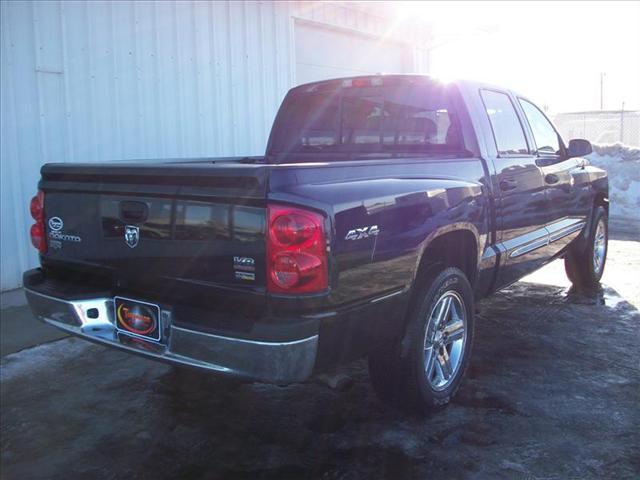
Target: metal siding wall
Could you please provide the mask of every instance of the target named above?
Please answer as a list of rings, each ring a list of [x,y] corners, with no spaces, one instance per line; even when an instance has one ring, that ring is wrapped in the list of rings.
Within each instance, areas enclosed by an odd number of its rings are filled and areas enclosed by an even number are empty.
[[[126,159],[167,158],[262,154],[271,123],[282,98],[292,84],[290,13],[288,4],[227,2],[105,2],[14,1],[2,3],[2,47],[1,256],[1,290],[19,287],[22,271],[37,264],[35,250],[30,246],[28,201],[35,192],[41,164],[58,161],[95,162]]]
[[[19,285],[22,267],[34,264],[36,257],[27,234],[29,226],[28,199],[38,179],[38,170],[45,152],[42,131],[42,121],[39,104],[40,94],[35,67],[35,44],[32,5],[28,3],[14,3],[2,2],[2,83],[1,87],[2,95],[2,160],[1,185],[2,204],[1,253],[1,277],[3,289]]]

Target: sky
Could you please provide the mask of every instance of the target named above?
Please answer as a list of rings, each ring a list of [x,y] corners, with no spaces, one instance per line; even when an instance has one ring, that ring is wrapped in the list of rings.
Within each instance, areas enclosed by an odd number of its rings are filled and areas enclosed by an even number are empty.
[[[435,34],[435,43],[430,50],[430,72],[442,78],[465,78],[484,81],[508,87],[530,98],[553,113],[600,109],[600,79],[603,72],[603,109],[608,110],[621,110],[623,101],[625,110],[640,110],[640,1],[566,2],[397,2],[392,4],[399,18],[419,19],[432,27]]]

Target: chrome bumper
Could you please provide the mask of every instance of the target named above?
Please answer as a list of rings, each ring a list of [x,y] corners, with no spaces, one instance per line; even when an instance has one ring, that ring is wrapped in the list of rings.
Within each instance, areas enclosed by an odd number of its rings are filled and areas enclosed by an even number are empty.
[[[26,288],[25,292],[31,310],[42,321],[67,332],[94,342],[162,361],[196,367],[240,378],[279,384],[285,384],[305,380],[311,376],[315,364],[318,340],[318,335],[289,342],[267,342],[213,335],[171,325],[171,311],[161,310],[162,338],[161,343],[128,336],[117,331],[114,326],[113,298],[97,298],[73,300],[60,299]]]

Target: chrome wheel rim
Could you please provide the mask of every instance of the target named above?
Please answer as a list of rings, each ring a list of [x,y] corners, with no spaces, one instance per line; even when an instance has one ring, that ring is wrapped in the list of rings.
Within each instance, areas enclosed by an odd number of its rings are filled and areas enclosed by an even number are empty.
[[[603,267],[606,254],[607,242],[606,233],[606,229],[603,218],[598,221],[598,222],[594,238],[593,259],[593,265],[595,274],[600,274]]]
[[[426,377],[431,387],[438,391],[446,389],[456,377],[462,363],[467,334],[467,313],[461,296],[456,291],[447,291],[439,298],[429,315],[424,342],[424,368]]]

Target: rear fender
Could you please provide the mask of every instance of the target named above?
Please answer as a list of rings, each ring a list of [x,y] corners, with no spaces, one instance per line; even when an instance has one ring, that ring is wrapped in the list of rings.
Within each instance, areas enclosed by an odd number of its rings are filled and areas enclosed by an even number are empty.
[[[475,242],[476,251],[474,257],[474,261],[475,269],[473,277],[477,276],[477,270],[480,263],[482,253],[480,237],[480,234],[477,228],[474,224],[467,222],[458,222],[450,225],[443,226],[430,233],[423,243],[420,250],[417,260],[412,283],[414,286],[417,279],[420,275],[420,270],[423,265],[423,261],[427,260],[424,256],[429,247],[439,238],[455,232],[468,232],[472,234]],[[473,278],[468,280],[472,282]]]

